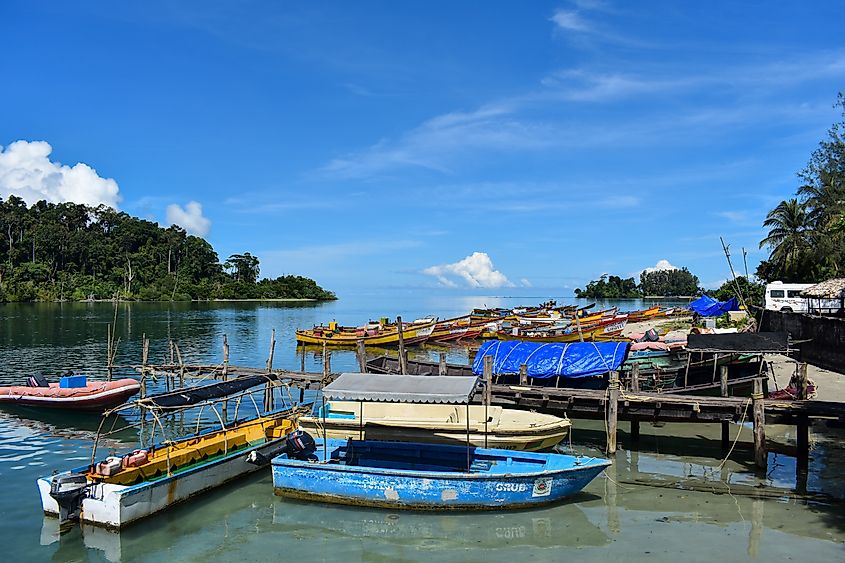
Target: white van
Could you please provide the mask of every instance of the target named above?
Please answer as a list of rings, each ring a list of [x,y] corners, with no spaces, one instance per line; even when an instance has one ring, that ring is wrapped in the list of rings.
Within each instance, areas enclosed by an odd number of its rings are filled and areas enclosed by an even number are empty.
[[[807,299],[800,296],[801,291],[813,285],[808,283],[785,283],[778,281],[766,285],[765,300],[765,309],[786,312],[798,312],[803,313],[808,311]]]

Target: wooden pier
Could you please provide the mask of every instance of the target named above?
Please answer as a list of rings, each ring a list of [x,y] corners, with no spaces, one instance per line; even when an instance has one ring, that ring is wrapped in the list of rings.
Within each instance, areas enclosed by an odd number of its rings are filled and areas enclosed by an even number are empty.
[[[837,420],[845,424],[845,404],[813,400],[782,401],[762,398],[762,378],[755,378],[755,391],[751,398],[685,395],[622,390],[618,384],[618,378],[612,373],[610,387],[605,390],[572,389],[530,385],[524,377],[524,383],[517,385],[490,384],[487,392],[477,394],[476,401],[506,407],[532,410],[573,418],[607,420],[607,454],[614,454],[617,448],[617,429],[620,421],[629,421],[631,425],[630,439],[634,442],[638,441],[640,422],[723,424],[749,422],[753,424],[755,463],[761,470],[767,466],[765,427],[767,423],[794,425],[798,428],[798,469],[806,468],[809,444],[808,430],[811,419]],[[178,372],[184,378],[231,379],[241,376],[266,375],[276,385],[299,389],[299,401],[303,401],[305,390],[317,390],[339,375],[331,372],[329,352],[324,356],[323,373],[300,371],[274,370],[270,364],[264,369],[230,365],[188,365],[184,364],[119,366],[133,368],[144,374],[171,375]],[[728,433],[722,432],[722,445],[725,452],[729,448]]]

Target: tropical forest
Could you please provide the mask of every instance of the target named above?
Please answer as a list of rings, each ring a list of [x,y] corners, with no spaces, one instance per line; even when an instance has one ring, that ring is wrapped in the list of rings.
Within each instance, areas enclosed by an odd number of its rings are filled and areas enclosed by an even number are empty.
[[[211,245],[202,238],[188,234],[179,226],[164,228],[153,222],[137,218],[103,205],[95,207],[72,203],[50,203],[42,200],[29,207],[18,197],[10,196],[5,201],[0,197],[0,282],[0,301],[162,300],[171,301],[220,299],[304,299],[331,300],[336,298],[332,292],[324,290],[313,280],[302,276],[288,275],[275,278],[260,278],[259,258],[247,252],[232,255],[222,262]]]

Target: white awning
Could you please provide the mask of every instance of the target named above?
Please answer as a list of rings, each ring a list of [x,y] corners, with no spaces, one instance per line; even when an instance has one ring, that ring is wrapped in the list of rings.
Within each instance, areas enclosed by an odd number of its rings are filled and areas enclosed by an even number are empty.
[[[353,373],[344,373],[322,390],[324,397],[331,400],[368,401],[391,402],[467,404],[474,393],[478,381],[478,377],[456,376],[430,376]]]

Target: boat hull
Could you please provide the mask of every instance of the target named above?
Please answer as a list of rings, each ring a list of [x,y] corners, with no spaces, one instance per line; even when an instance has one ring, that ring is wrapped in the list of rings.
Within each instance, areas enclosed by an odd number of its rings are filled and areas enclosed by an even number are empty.
[[[273,481],[275,495],[333,503],[399,509],[426,510],[488,510],[521,509],[556,503],[579,492],[610,463],[598,459],[581,467],[523,473],[497,472],[487,473],[470,473],[454,471],[416,471],[330,464],[318,464],[288,459],[285,455],[273,459]],[[497,456],[503,451],[502,464],[506,463],[508,451],[476,448],[475,453],[495,452]],[[326,447],[330,450],[345,442],[328,440]],[[521,455],[554,455],[558,454],[522,454]],[[459,446],[438,446],[464,449]],[[318,454],[322,445],[318,440]]]
[[[0,387],[0,406],[8,405],[43,408],[81,410],[90,411],[101,411],[121,404],[140,391],[140,384],[131,378],[116,381],[92,383],[83,388],[61,388],[54,384],[49,387],[30,387],[22,386]]]
[[[146,481],[136,485],[122,485],[99,483],[92,485],[87,497],[83,499],[80,521],[116,530],[226,483],[258,470],[259,466],[248,463],[245,457],[254,450],[266,455],[279,448],[285,442],[283,437],[257,446],[240,449],[218,459],[154,481]],[[86,471],[86,466],[37,480],[44,513],[51,516],[59,516],[59,505],[50,495],[51,482],[54,478]]]

